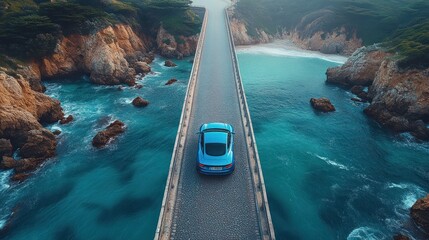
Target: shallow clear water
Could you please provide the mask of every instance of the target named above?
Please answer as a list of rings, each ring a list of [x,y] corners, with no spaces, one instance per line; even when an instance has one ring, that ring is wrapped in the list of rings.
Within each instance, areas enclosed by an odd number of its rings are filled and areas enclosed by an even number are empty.
[[[409,209],[417,198],[423,197],[429,190],[429,145],[416,143],[406,134],[398,136],[380,128],[377,124],[363,114],[364,104],[352,102],[350,93],[335,86],[325,84],[325,70],[339,64],[328,58],[321,59],[316,56],[291,56],[283,49],[272,48],[268,51],[263,51],[258,46],[254,52],[253,47],[239,50],[238,58],[251,114],[267,189],[277,239],[392,239],[393,235],[401,231],[420,239],[425,238],[417,234],[408,216]],[[328,97],[338,110],[333,113],[319,113],[314,111],[309,103],[310,97]]]
[[[13,219],[8,231],[4,231],[0,236],[9,239],[150,239],[154,236],[173,147],[185,92],[192,65],[191,58],[175,61],[179,67],[167,68],[162,66],[165,59],[158,58],[151,64],[153,73],[137,81],[145,86],[141,89],[126,87],[120,92],[117,86],[99,86],[90,84],[87,78],[63,79],[46,83],[47,94],[60,100],[66,113],[74,115],[75,121],[66,125],[53,124],[47,127],[51,129],[59,129],[63,132],[59,137],[58,156],[49,162],[30,179],[20,185],[8,183],[9,172],[0,172],[0,201],[3,205],[0,211],[0,225],[4,225],[7,218]],[[127,125],[126,132],[104,149],[96,150],[91,146],[91,142],[97,131],[105,127],[116,118],[122,121]],[[135,108],[130,102],[137,96],[141,96],[151,102],[147,108]],[[171,78],[177,78],[178,82],[168,86],[163,85]],[[10,213],[13,209],[15,213],[11,217]]]

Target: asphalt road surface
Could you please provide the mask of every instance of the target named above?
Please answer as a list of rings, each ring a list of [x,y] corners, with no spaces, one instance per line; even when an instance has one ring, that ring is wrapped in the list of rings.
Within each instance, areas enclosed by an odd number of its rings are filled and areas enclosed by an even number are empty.
[[[205,6],[208,10],[208,19],[206,35],[195,93],[188,132],[184,150],[184,156],[182,168],[179,180],[178,191],[174,212],[171,238],[178,239],[260,239],[259,227],[248,159],[247,149],[239,105],[239,101],[233,71],[233,66],[224,9],[228,6],[228,1],[216,0],[196,0],[195,5]],[[223,122],[231,124],[235,129],[235,153],[236,165],[235,172],[228,176],[204,176],[197,173],[196,164],[198,137],[197,133],[200,125],[208,122]]]

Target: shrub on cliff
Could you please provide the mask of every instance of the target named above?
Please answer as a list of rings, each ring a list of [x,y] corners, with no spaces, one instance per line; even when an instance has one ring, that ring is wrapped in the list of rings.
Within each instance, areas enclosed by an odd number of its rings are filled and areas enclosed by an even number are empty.
[[[59,25],[52,23],[46,16],[30,15],[25,16],[18,16],[7,20],[0,21],[0,51],[5,52],[11,56],[23,58],[32,57],[40,57],[52,53],[55,48],[61,32]]]
[[[403,68],[414,67],[420,68],[425,68],[429,66],[429,19],[428,21],[414,25],[410,27],[399,30],[394,36],[387,44],[391,46],[393,50],[399,52],[402,58],[398,61],[399,67]]]
[[[104,12],[98,9],[92,7],[80,5],[75,3],[61,2],[56,3],[45,3],[40,5],[39,14],[49,17],[50,20],[60,25],[62,29],[63,33],[67,35],[73,33],[87,34],[93,30],[105,26],[109,24],[109,16]]]

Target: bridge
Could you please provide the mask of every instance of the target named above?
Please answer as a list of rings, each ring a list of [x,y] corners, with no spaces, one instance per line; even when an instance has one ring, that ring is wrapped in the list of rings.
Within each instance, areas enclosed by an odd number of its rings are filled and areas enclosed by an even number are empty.
[[[275,239],[264,182],[251,121],[242,83],[226,10],[228,3],[222,0],[200,1],[206,9],[199,41],[185,98],[166,185],[158,224],[155,235],[155,239]],[[196,170],[196,160],[198,144],[198,132],[200,125],[208,122],[225,122],[231,124],[235,129],[235,144],[234,148],[236,163],[235,171],[232,175],[219,177],[199,175]]]

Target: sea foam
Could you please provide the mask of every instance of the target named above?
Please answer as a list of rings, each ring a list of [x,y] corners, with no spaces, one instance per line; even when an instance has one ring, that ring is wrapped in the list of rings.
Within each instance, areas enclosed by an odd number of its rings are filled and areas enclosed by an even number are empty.
[[[388,237],[381,232],[375,229],[368,227],[360,227],[355,229],[348,235],[347,240],[363,240],[361,239],[370,240],[374,240],[385,239]]]
[[[321,156],[317,154],[313,154],[308,152],[307,153],[316,157],[322,160],[329,165],[334,166],[340,169],[344,170],[348,170],[350,169],[346,166],[342,164],[341,164],[329,159],[329,158]]]
[[[315,58],[337,63],[344,63],[348,59],[344,56],[329,54],[325,54],[320,52],[301,49],[289,41],[283,40],[279,40],[272,43],[256,45],[252,46],[241,46],[236,48],[239,53],[262,54],[277,56],[302,57],[305,58]]]

